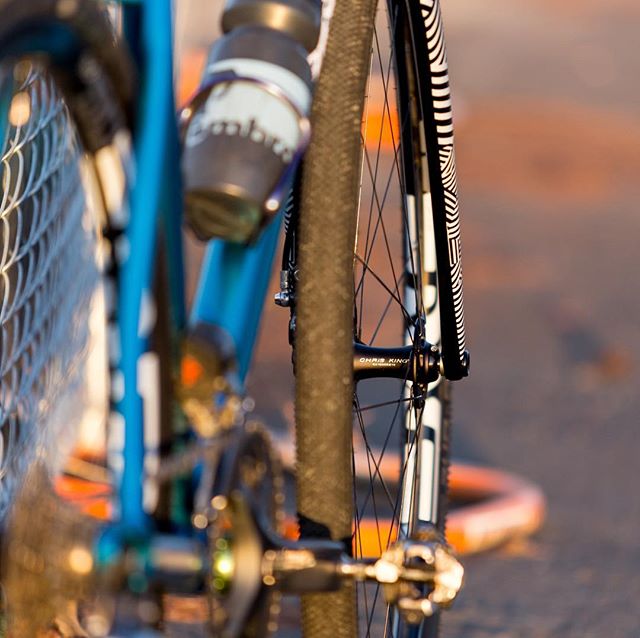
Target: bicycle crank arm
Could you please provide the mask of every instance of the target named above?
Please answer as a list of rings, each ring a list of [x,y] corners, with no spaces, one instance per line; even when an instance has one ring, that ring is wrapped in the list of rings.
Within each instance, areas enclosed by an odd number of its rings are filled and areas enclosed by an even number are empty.
[[[338,590],[344,581],[375,582],[381,585],[387,603],[396,606],[408,624],[416,624],[439,609],[448,607],[456,597],[462,586],[464,570],[447,545],[439,539],[437,532],[426,527],[413,538],[399,541],[388,548],[379,559],[353,559],[346,555],[341,544],[329,541],[303,541],[291,543],[279,550],[271,549],[264,552],[262,563],[263,585],[274,587],[283,593],[298,595],[334,591]]]
[[[462,586],[464,570],[434,526],[426,524],[415,531],[410,538],[396,541],[376,559],[355,559],[349,556],[343,543],[325,539],[290,540],[279,533],[280,505],[284,499],[281,489],[282,479],[279,463],[264,429],[250,423],[230,431],[226,446],[203,475],[198,493],[204,497],[196,500],[193,525],[205,535],[207,546],[204,559],[204,585],[210,598],[213,634],[231,638],[241,638],[245,626],[277,615],[279,597],[283,594],[301,595],[337,591],[346,582],[371,582],[380,585],[387,604],[394,606],[407,624],[416,624],[452,603]],[[194,544],[189,548],[186,544],[180,548],[172,547],[167,555],[159,553],[155,563],[156,572],[170,573],[172,566],[184,564],[184,550],[188,553],[195,570],[201,555]],[[264,499],[264,485],[275,496],[270,503]],[[407,356],[411,362],[415,357],[412,350]]]
[[[420,348],[413,346],[405,346],[394,348],[381,348],[369,346],[357,341],[354,345],[354,377],[356,381],[373,378],[396,378],[424,385],[437,380],[440,375],[440,355],[437,347],[424,342]]]
[[[425,526],[416,532],[412,538],[398,541],[385,550],[379,559],[354,559],[346,554],[342,543],[323,539],[292,541],[282,537],[264,523],[240,490],[235,490],[226,497],[216,497],[211,519],[225,520],[224,528],[235,529],[235,539],[226,544],[233,548],[221,561],[214,559],[211,566],[214,579],[228,579],[224,589],[234,590],[233,582],[240,572],[231,573],[226,565],[242,565],[242,580],[251,577],[261,581],[248,587],[257,596],[260,589],[275,590],[281,593],[298,595],[337,591],[344,581],[375,582],[381,585],[387,604],[395,605],[407,623],[414,624],[431,615],[440,607],[449,607],[462,587],[464,569],[433,526]]]

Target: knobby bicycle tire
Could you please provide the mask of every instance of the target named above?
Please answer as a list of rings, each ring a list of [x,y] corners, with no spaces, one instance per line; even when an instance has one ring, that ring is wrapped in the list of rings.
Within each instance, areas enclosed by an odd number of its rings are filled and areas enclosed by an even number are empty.
[[[430,522],[444,534],[449,456],[450,388],[446,379],[430,385],[425,401],[432,407],[399,407],[408,405],[408,383],[400,384],[395,402],[378,400],[363,408],[353,384],[353,341],[398,346],[402,339],[409,345],[420,337],[440,345],[438,278],[430,194],[430,166],[440,161],[437,148],[424,148],[437,124],[426,121],[433,106],[423,109],[424,100],[432,97],[432,71],[428,60],[445,61],[438,2],[388,0],[387,15],[391,36],[374,24],[377,2],[338,2],[335,8],[312,113],[313,140],[306,156],[303,178],[298,248],[299,280],[296,291],[296,379],[297,497],[301,537],[328,537],[345,542],[346,550],[366,554],[361,537],[362,520],[368,515],[376,520],[377,554],[399,535],[413,533],[421,523]],[[303,601],[303,630],[306,637],[376,635],[437,637],[439,630],[438,613],[415,629],[405,625],[388,610],[381,613],[374,609],[383,596],[378,588],[359,586],[357,594],[350,586],[335,594],[308,596]],[[402,211],[382,212],[389,190],[383,155],[390,137],[391,173],[396,171]],[[432,454],[433,495],[418,494],[419,479],[408,479],[410,462],[419,469],[426,454]],[[391,299],[366,326],[364,290],[368,285],[385,289]],[[389,403],[396,406],[388,431],[367,438],[371,423],[365,423],[369,407],[389,411]],[[389,306],[404,305],[395,343],[379,343],[388,322]],[[399,457],[397,488],[390,488],[380,474],[384,451]],[[380,75],[383,88],[382,114],[375,112],[376,89],[370,79],[367,92],[374,103],[363,108],[372,51],[371,76]],[[369,477],[368,497],[358,496],[358,447],[363,449]],[[390,257],[382,276],[368,262],[376,260],[375,237]],[[402,220],[400,247],[384,226],[398,234],[386,216],[394,214]],[[360,185],[371,180],[368,223],[358,219],[368,206]],[[376,492],[389,493],[396,489],[396,504],[376,504]],[[367,149],[367,121],[374,121],[374,150]],[[380,529],[385,507],[392,510],[387,528]],[[435,117],[450,125],[450,112],[445,108]],[[440,97],[448,93],[448,83],[440,80]],[[405,428],[398,424],[398,414],[404,412]],[[380,53],[386,37],[390,54]],[[403,483],[411,486],[402,503]],[[400,260],[400,270],[394,269],[393,260]],[[409,512],[403,528],[402,512]],[[358,250],[364,235],[364,253]],[[417,327],[426,318],[427,327]]]
[[[315,140],[334,140],[337,144],[315,143],[307,151],[302,191],[299,250],[300,279],[297,287],[296,366],[296,386],[297,502],[301,536],[324,536],[343,540],[350,547],[353,506],[351,459],[352,388],[353,250],[356,222],[354,207],[358,196],[357,174],[349,168],[360,164],[359,130],[372,34],[375,0],[342,1],[336,4],[321,73],[317,85],[311,114]],[[352,638],[356,633],[355,587],[345,585],[339,593],[302,597],[303,635],[317,637]]]

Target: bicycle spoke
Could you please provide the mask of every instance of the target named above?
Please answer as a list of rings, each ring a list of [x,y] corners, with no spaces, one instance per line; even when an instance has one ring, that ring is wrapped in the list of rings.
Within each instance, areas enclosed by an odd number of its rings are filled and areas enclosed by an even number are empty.
[[[391,297],[399,306],[407,322],[412,322],[411,316],[408,312],[403,303],[400,299],[398,294],[389,288],[385,282],[374,272],[371,269],[367,263],[356,253],[354,258],[361,263],[365,269],[369,271],[379,284],[388,292]]]
[[[405,398],[401,399],[397,399],[379,403],[359,408],[359,412],[364,412],[370,410],[375,409],[392,405],[400,404],[413,401],[413,398]]]
[[[405,345],[419,346],[424,338],[423,256],[422,183],[420,152],[415,132],[417,107],[415,103],[396,108],[395,52],[397,15],[388,15],[391,36],[374,29],[372,73],[368,91],[370,101],[378,99],[376,107],[366,111],[375,118],[374,126],[365,121],[362,128],[363,164],[361,177],[363,192],[360,199],[358,236],[354,253],[355,279],[354,321],[356,338],[365,344],[380,346],[396,346],[403,338]],[[399,536],[410,533],[416,513],[415,504],[419,497],[418,477],[424,406],[417,407],[410,379],[391,382],[369,396],[366,381],[359,383],[354,396],[354,434],[361,449],[355,448],[354,465],[361,473],[362,483],[355,489],[356,503],[354,544],[358,551],[382,552]],[[378,586],[360,588],[361,609],[367,624],[362,626],[362,635],[392,635],[396,633],[396,622]],[[411,77],[402,92],[403,99],[417,100]],[[384,623],[384,631],[380,631],[379,623]],[[397,458],[397,475],[394,462]]]

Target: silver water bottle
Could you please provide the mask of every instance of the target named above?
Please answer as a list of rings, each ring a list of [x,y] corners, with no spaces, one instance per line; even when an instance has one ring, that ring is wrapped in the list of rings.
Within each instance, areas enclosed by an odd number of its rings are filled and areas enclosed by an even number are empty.
[[[243,243],[253,242],[262,227],[282,207],[296,168],[307,144],[310,134],[308,117],[311,104],[312,84],[307,55],[317,44],[320,21],[320,5],[311,0],[230,0],[226,6],[222,21],[224,36],[212,46],[199,90],[183,113],[185,205],[185,219],[198,238],[206,240],[216,237]]]

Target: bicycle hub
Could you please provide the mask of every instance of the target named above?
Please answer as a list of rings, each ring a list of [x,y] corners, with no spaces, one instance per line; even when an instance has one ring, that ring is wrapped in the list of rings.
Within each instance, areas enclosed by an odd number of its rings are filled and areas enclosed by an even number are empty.
[[[394,348],[381,348],[369,346],[356,342],[354,346],[354,379],[357,381],[374,378],[396,378],[424,385],[437,380],[440,374],[440,354],[438,348],[425,342],[418,348],[412,345]]]

